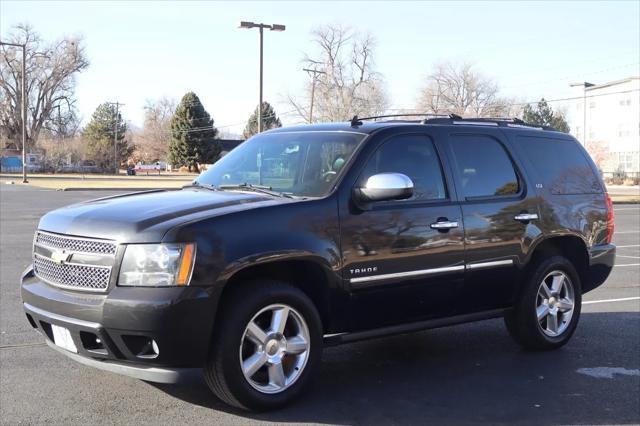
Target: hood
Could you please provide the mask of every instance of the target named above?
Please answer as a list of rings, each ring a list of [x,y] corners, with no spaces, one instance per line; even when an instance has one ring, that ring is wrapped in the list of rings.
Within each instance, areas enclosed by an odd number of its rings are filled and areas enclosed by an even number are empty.
[[[122,242],[159,242],[168,230],[175,226],[186,222],[248,209],[291,202],[291,199],[278,198],[249,192],[216,191],[194,188],[187,188],[182,190],[156,191],[128,194],[98,199],[68,206],[53,211],[40,218],[39,229],[51,232],[71,235],[116,240]]]

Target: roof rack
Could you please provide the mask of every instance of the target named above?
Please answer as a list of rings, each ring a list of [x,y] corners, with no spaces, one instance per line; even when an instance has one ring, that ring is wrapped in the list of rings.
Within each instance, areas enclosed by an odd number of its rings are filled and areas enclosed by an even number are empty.
[[[395,114],[364,117],[360,118],[356,115],[350,120],[351,127],[357,127],[363,124],[363,120],[376,120],[384,118],[415,117],[425,117],[420,121],[406,120],[408,122],[427,124],[443,124],[466,125],[492,126],[499,127],[523,127],[540,130],[557,131],[553,127],[527,123],[516,117],[493,117],[471,118],[464,118],[461,116],[453,113],[445,114],[413,113]],[[404,120],[388,120],[391,122],[399,122]]]
[[[516,128],[521,127],[533,129],[552,131],[556,131],[556,129],[552,127],[537,124],[527,123],[516,117],[501,117],[463,118],[459,116],[455,116],[455,118],[445,119],[437,118],[425,120],[423,124],[443,124],[472,125],[504,127],[514,127]]]
[[[363,124],[362,121],[365,120],[372,120],[376,121],[377,119],[388,118],[411,117],[425,117],[425,119],[430,117],[435,118],[455,118],[460,116],[453,114],[443,114],[421,113],[407,113],[403,114],[393,114],[363,117],[359,118],[356,114],[350,121],[352,127],[356,127]]]

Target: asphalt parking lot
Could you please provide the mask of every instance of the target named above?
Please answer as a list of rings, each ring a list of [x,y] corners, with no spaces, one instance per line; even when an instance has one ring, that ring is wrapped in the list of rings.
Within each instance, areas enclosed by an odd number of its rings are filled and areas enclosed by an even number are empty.
[[[580,324],[571,342],[559,351],[547,353],[525,353],[512,342],[499,319],[325,349],[320,374],[313,388],[293,406],[272,413],[248,414],[229,409],[210,394],[200,375],[196,374],[186,383],[179,385],[157,385],[93,369],[75,363],[44,345],[42,337],[31,329],[22,311],[18,285],[20,273],[30,262],[32,238],[39,217],[49,210],[78,201],[112,194],[108,192],[61,192],[3,185],[0,191],[0,423],[5,424],[104,424],[242,424],[272,422],[283,423],[357,424],[434,423],[605,424],[640,423],[640,229],[640,205],[616,205],[616,233],[614,241],[619,247],[616,267],[605,285],[586,295]]]

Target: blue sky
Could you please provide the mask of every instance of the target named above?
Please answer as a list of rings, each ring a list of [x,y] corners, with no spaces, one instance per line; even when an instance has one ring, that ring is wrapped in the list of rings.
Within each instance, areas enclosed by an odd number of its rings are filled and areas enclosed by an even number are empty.
[[[142,125],[144,100],[165,95],[179,99],[188,90],[196,91],[218,126],[229,132],[241,132],[248,117],[257,104],[258,35],[256,30],[237,29],[239,20],[286,24],[286,32],[265,34],[265,97],[281,114],[292,109],[285,101],[287,93],[300,94],[308,76],[300,69],[303,52],[311,52],[310,30],[325,23],[343,23],[363,32],[370,31],[377,38],[376,67],[384,76],[393,108],[413,108],[421,85],[434,63],[446,60],[474,62],[481,71],[497,80],[503,95],[530,101],[543,96],[551,99],[570,96],[569,82],[586,80],[597,83],[640,74],[640,1],[572,2],[402,2],[398,1],[316,2],[294,1],[285,2],[73,1],[24,1],[0,0],[0,35],[5,35],[13,24],[29,22],[47,40],[78,34],[84,35],[91,66],[78,77],[77,96],[80,113],[86,121],[98,104],[106,100],[125,102],[124,114],[133,124]],[[292,114],[282,114],[283,123],[292,123],[300,120]]]

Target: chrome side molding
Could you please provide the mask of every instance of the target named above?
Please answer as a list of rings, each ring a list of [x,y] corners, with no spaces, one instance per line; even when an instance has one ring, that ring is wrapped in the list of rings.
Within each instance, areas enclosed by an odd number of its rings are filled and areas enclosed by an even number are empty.
[[[350,283],[354,284],[372,282],[391,279],[429,275],[440,273],[454,272],[464,270],[472,270],[508,266],[514,263],[513,259],[504,259],[495,261],[472,263],[464,265],[426,269],[393,273],[352,278],[350,279]]]
[[[363,277],[358,277],[350,279],[350,283],[359,283],[383,280],[406,277],[426,275],[464,270],[464,265],[460,265],[456,266],[446,267],[427,269],[410,271],[396,273],[392,273],[379,275],[374,275]]]
[[[466,265],[466,269],[472,270],[485,268],[489,268],[503,266],[512,265],[514,260],[510,259],[506,259],[504,260],[493,261],[487,262],[474,263],[468,264]]]

